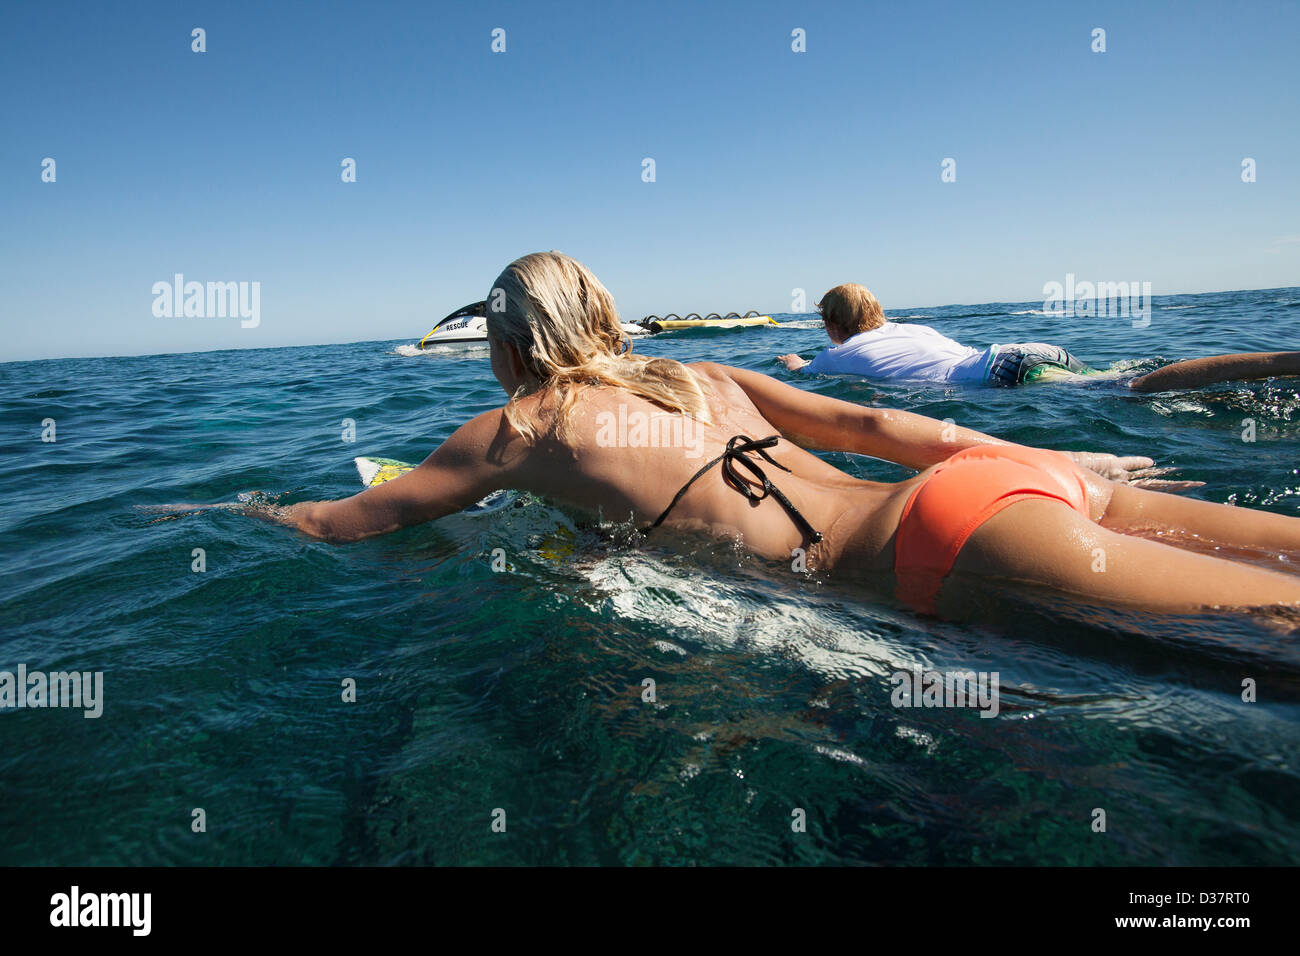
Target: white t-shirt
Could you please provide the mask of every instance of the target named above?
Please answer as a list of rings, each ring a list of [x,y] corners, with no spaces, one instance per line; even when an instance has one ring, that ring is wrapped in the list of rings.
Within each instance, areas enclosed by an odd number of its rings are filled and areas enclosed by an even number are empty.
[[[846,340],[819,353],[803,370],[810,373],[835,374],[851,374],[878,379],[904,379],[949,382],[980,382],[984,380],[990,349],[981,350],[965,346],[924,325],[887,323],[878,328],[856,334]]]

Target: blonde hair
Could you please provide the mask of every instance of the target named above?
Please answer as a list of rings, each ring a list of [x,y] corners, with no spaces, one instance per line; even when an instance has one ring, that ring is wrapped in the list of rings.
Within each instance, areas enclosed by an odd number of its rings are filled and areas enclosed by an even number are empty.
[[[487,333],[499,342],[512,344],[539,385],[533,390],[522,384],[504,408],[507,421],[529,441],[535,440],[539,431],[518,412],[517,402],[527,394],[545,387],[554,388],[559,404],[554,427],[562,441],[571,440],[571,413],[583,387],[602,385],[623,388],[665,408],[709,423],[707,402],[697,380],[682,363],[669,359],[632,355],[632,340],[623,332],[613,298],[592,272],[575,259],[556,251],[529,254],[512,262],[498,277],[486,302]]]
[[[867,288],[859,284],[848,283],[837,286],[826,292],[817,306],[827,326],[843,338],[881,327],[886,320],[879,302]]]

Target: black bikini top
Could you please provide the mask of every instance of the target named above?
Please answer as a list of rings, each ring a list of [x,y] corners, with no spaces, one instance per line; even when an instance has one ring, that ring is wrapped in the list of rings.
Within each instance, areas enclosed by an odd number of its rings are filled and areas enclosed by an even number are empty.
[[[787,472],[792,471],[773,459],[763,450],[774,446],[781,440],[778,434],[759,440],[754,440],[745,435],[738,435],[728,440],[725,452],[707,463],[682,487],[672,501],[655,522],[642,532],[647,534],[662,523],[692,485],[715,465],[721,462],[725,482],[755,504],[771,495],[779,502],[811,543],[819,543],[823,538],[821,532],[815,530],[790,501],[767,477],[757,462],[746,456],[755,452],[770,464]],[[760,494],[735,469],[736,461],[745,466],[760,482],[763,490]]]

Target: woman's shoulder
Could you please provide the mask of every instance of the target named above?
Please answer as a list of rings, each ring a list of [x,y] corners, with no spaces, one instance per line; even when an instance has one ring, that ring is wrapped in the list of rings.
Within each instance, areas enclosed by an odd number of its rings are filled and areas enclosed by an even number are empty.
[[[714,362],[704,361],[700,362],[683,363],[706,391],[711,391],[716,394],[743,388],[735,379],[735,373],[743,371],[729,366]]]
[[[730,367],[715,362],[707,361],[683,363],[686,368],[699,375],[704,375],[710,377],[725,377]]]

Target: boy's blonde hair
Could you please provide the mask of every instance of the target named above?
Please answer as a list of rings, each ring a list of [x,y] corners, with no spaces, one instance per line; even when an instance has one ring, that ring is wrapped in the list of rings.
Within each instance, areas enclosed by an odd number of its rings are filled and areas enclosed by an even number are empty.
[[[632,355],[632,341],[623,331],[613,298],[591,271],[570,256],[555,251],[528,254],[512,262],[497,278],[486,303],[487,333],[499,342],[512,344],[541,387],[555,387],[559,403],[555,429],[563,442],[572,439],[570,421],[573,408],[584,387],[604,385],[623,388],[665,408],[709,422],[707,402],[697,380],[682,363],[671,359]],[[531,442],[537,437],[537,429],[518,414],[517,403],[529,390],[522,385],[505,405],[505,416],[512,426]]]
[[[876,298],[866,287],[859,284],[850,283],[837,286],[825,293],[818,306],[827,327],[836,332],[839,337],[846,339],[853,335],[881,327],[886,321],[882,308]]]

